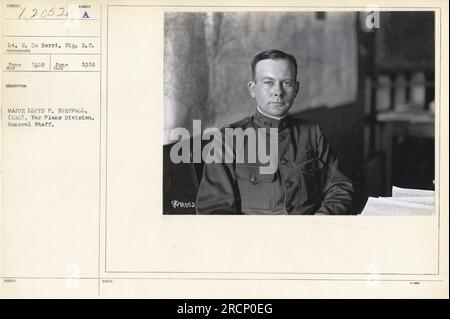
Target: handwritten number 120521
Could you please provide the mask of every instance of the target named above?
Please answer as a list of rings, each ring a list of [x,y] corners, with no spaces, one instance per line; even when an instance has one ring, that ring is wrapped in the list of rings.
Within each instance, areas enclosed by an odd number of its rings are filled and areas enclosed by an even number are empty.
[[[57,17],[67,17],[67,11],[65,7],[56,7],[40,9],[34,8],[31,9],[24,7],[21,11],[18,17],[20,19],[46,18]]]

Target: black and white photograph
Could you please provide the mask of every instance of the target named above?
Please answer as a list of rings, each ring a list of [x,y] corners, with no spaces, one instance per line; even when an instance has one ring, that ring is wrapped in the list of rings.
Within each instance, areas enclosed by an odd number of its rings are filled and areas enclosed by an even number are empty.
[[[435,17],[434,11],[382,11],[373,9],[365,11],[242,12],[165,12],[164,17],[164,125],[163,158],[163,214],[276,215],[361,215],[365,216],[398,215],[434,215],[435,211]]]
[[[177,299],[166,312],[170,315],[279,315],[288,306],[272,303],[271,299],[334,299],[448,298],[448,0],[394,0],[371,4],[370,0],[330,2],[295,0],[258,1],[186,0],[3,0],[1,4],[2,49],[1,96],[2,101],[0,251],[0,296],[8,298],[136,298]]]

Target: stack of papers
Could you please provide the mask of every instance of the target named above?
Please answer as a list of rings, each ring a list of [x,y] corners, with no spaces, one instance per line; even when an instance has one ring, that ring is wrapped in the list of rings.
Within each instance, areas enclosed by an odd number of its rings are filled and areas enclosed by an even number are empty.
[[[361,215],[378,215],[391,216],[424,215],[430,215],[434,214],[435,208],[435,192],[427,190],[409,189],[396,187],[394,186],[392,190],[392,197],[369,197],[365,207]]]

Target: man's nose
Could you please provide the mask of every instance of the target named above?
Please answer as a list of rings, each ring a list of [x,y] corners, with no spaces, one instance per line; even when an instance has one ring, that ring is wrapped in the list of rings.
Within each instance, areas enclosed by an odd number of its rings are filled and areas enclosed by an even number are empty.
[[[279,97],[277,96],[282,96],[283,94],[283,87],[281,83],[275,83],[273,86],[273,92],[272,90],[273,95]]]

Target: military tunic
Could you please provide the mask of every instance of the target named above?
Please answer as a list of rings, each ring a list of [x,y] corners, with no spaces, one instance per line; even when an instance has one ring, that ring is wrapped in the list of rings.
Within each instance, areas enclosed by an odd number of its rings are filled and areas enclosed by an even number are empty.
[[[278,167],[275,173],[269,174],[261,174],[260,169],[261,163],[236,162],[204,164],[203,175],[199,188],[196,200],[197,214],[327,214],[331,215],[352,214],[352,197],[354,192],[352,182],[339,171],[337,161],[330,152],[329,146],[317,125],[301,119],[294,119],[289,116],[277,121],[258,112],[254,115],[229,126],[231,128],[253,129],[264,128],[278,128]]]

